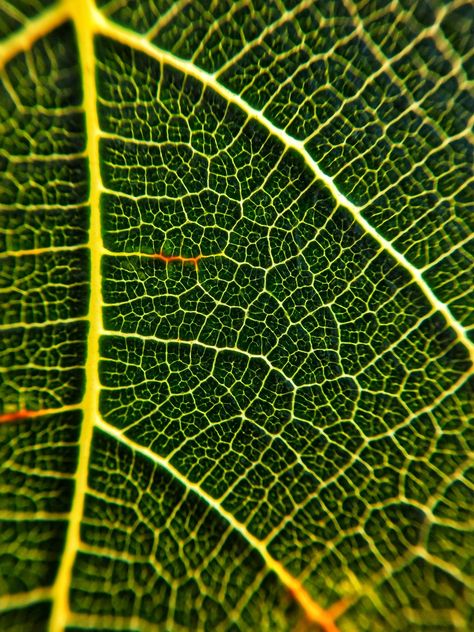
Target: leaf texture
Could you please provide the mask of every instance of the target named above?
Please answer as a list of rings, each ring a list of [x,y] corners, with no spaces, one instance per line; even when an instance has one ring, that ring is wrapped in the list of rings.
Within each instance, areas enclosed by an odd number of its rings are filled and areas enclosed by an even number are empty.
[[[0,6],[0,289],[2,305],[0,353],[0,629],[37,632],[122,631],[343,631],[468,630],[472,625],[472,362],[473,358],[472,243],[472,55],[474,10],[468,1],[222,0],[114,0],[4,1]]]

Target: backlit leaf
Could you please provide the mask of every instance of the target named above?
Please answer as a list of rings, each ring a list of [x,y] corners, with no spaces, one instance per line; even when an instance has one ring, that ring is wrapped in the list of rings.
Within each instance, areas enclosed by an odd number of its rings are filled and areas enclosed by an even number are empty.
[[[472,357],[472,218],[473,6],[466,0],[300,0],[98,0],[4,0],[0,5],[0,250],[0,629],[19,632],[138,631],[443,631],[472,629]]]

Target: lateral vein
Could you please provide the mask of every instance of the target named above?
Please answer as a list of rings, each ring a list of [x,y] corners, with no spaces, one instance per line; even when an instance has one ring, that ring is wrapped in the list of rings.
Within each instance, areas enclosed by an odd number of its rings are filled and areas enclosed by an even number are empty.
[[[218,81],[215,76],[186,61],[158,48],[147,40],[121,26],[106,19],[97,9],[93,9],[97,32],[133,49],[144,53],[162,64],[167,64],[199,81],[202,85],[217,93],[227,101],[239,107],[248,117],[257,121],[273,135],[280,140],[285,147],[297,151],[318,179],[325,184],[339,205],[346,208],[366,233],[372,237],[394,260],[408,272],[434,309],[441,313],[460,341],[468,351],[474,364],[474,343],[470,339],[466,330],[454,316],[449,307],[438,298],[425,280],[421,271],[417,268],[365,219],[362,213],[363,207],[356,205],[339,190],[333,178],[323,171],[309,153],[304,142],[294,138],[267,119],[262,111],[255,109],[239,95],[233,93]]]
[[[318,624],[326,632],[339,632],[335,619],[340,615],[348,604],[338,603],[326,610],[317,604],[298,579],[289,573],[283,565],[270,554],[266,546],[248,530],[246,526],[235,518],[233,514],[224,509],[219,501],[206,492],[197,484],[190,481],[166,459],[158,455],[150,449],[135,442],[107,422],[100,419],[96,422],[98,428],[135,452],[140,454],[164,469],[187,489],[191,490],[209,506],[213,509],[260,554],[269,570],[273,571],[283,585],[287,588],[303,610],[309,622]]]
[[[68,15],[64,5],[54,6],[43,11],[39,17],[34,18],[30,21],[21,29],[15,32],[4,40],[0,45],[0,70],[3,70],[5,66],[9,61],[22,52],[30,50],[34,43],[40,38],[48,34],[66,21]]]

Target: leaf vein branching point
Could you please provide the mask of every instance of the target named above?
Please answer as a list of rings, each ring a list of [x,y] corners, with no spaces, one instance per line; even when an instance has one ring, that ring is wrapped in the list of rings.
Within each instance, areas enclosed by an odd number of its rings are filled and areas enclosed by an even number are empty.
[[[349,210],[362,228],[374,239],[408,272],[431,304],[443,317],[469,352],[471,360],[474,366],[474,344],[470,339],[466,330],[454,316],[449,307],[438,298],[423,277],[422,273],[362,216],[362,208],[351,202],[337,187],[333,179],[321,170],[318,164],[310,155],[305,147],[305,143],[294,138],[268,120],[261,111],[253,108],[240,96],[233,93],[218,82],[215,76],[208,73],[194,65],[159,49],[144,38],[105,18],[89,0],[78,2],[71,0],[63,0],[62,4],[44,12],[41,17],[29,22],[25,28],[15,33],[0,46],[0,68],[18,53],[29,48],[35,41],[61,24],[70,16],[78,26],[77,14],[87,14],[90,27],[88,35],[92,49],[92,36],[96,31],[134,49],[142,51],[160,62],[165,63],[193,77],[239,107],[251,118],[255,119],[274,135],[287,147],[297,150],[319,179],[324,182],[338,203]],[[83,68],[93,80],[94,74],[93,67]],[[83,32],[77,34],[84,40]],[[93,57],[88,65],[94,64]],[[93,94],[96,95],[94,86]]]
[[[48,9],[0,44],[0,67],[4,67],[16,55],[31,48],[35,41],[52,31],[70,18],[75,23],[84,80],[84,105],[91,187],[90,192],[91,221],[89,239],[91,259],[91,287],[89,311],[90,330],[86,369],[86,391],[83,405],[84,415],[79,442],[79,456],[76,477],[76,486],[72,504],[64,551],[55,582],[51,590],[53,605],[50,624],[50,632],[63,632],[70,621],[69,598],[73,567],[80,544],[80,528],[84,510],[93,428],[98,428],[164,468],[212,507],[259,552],[266,564],[288,589],[302,608],[309,622],[318,624],[327,632],[337,632],[335,620],[347,607],[347,603],[341,602],[325,610],[316,603],[299,580],[291,575],[282,564],[272,557],[263,543],[250,533],[247,528],[197,485],[190,482],[167,461],[148,449],[135,443],[118,430],[101,419],[99,413],[99,338],[102,332],[101,257],[104,250],[101,231],[99,197],[103,187],[100,179],[99,156],[99,142],[100,132],[97,111],[97,96],[95,82],[94,34],[100,33],[193,77],[234,105],[264,127],[288,149],[296,150],[316,176],[325,184],[339,205],[348,209],[360,226],[402,267],[407,271],[433,307],[443,316],[458,338],[474,358],[474,346],[461,323],[455,318],[449,307],[437,297],[419,270],[363,217],[363,208],[354,204],[339,190],[333,178],[324,173],[308,152],[305,142],[295,139],[266,118],[262,111],[252,108],[240,95],[232,93],[212,75],[192,64],[159,49],[144,38],[106,19],[97,9],[92,0],[63,0],[60,4]],[[74,408],[65,407],[55,409],[7,411],[0,416],[0,423],[9,423]],[[172,262],[191,263],[197,268],[201,256],[187,258],[159,253],[150,256],[167,264]]]
[[[474,344],[470,339],[467,331],[454,316],[448,306],[437,297],[418,269],[364,218],[361,207],[355,204],[340,191],[333,178],[323,171],[309,153],[304,142],[296,139],[267,119],[261,110],[256,110],[239,95],[232,92],[219,82],[215,76],[188,62],[160,49],[142,37],[115,23],[110,22],[96,8],[94,12],[97,29],[100,33],[124,45],[148,55],[163,64],[167,64],[187,75],[191,76],[229,102],[240,108],[248,117],[257,121],[273,135],[280,140],[285,147],[297,151],[318,179],[325,184],[338,204],[348,210],[365,232],[369,235],[402,267],[407,271],[433,307],[441,314],[470,354],[471,360],[474,364]]]
[[[350,603],[344,600],[335,604],[326,610],[317,604],[299,580],[288,572],[280,562],[273,558],[264,544],[247,529],[245,525],[238,521],[233,514],[224,509],[218,501],[206,492],[197,484],[190,481],[166,459],[161,457],[150,449],[135,442],[109,423],[99,419],[96,424],[102,431],[133,451],[140,454],[167,471],[173,478],[177,480],[187,489],[191,490],[209,506],[213,509],[260,554],[269,570],[274,572],[280,581],[290,592],[303,611],[307,622],[318,625],[326,632],[340,632],[334,620],[343,613]]]
[[[61,5],[53,5],[52,7],[43,11],[41,15],[27,22],[24,27],[14,32],[0,44],[0,70],[4,68],[6,64],[20,53],[30,50],[36,41],[54,30],[66,21],[68,14],[65,6]]]

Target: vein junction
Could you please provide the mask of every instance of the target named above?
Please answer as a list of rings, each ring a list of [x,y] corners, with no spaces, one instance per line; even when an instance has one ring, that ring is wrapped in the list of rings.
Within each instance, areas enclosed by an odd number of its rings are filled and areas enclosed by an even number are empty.
[[[51,631],[63,631],[77,616],[72,600],[80,576],[101,555],[109,577],[139,567],[144,574],[133,580],[138,622],[159,621],[146,607],[149,585],[170,608],[164,620],[182,617],[175,573],[184,564],[187,578],[199,578],[199,589],[217,609],[237,582],[248,586],[225,615],[235,621],[261,590],[270,569],[296,600],[308,621],[332,632],[351,599],[324,609],[310,594],[369,594],[376,611],[389,618],[378,590],[389,577],[404,573],[414,559],[463,582],[465,578],[430,541],[451,520],[437,514],[438,491],[422,500],[415,481],[432,477],[448,498],[453,477],[461,487],[467,484],[462,464],[452,463],[443,424],[462,410],[472,368],[473,346],[464,327],[432,289],[422,272],[365,218],[369,203],[354,204],[316,162],[310,145],[280,128],[268,115],[228,88],[218,76],[162,50],[145,38],[104,18],[91,2],[69,1],[0,50],[4,63],[50,29],[69,17],[75,24],[83,73],[87,150],[62,156],[69,164],[88,156],[91,266],[86,388],[75,491],[63,556],[54,586]],[[81,244],[16,249],[15,261],[51,256],[59,269],[85,249]],[[1,424],[66,409],[25,409],[0,415]],[[404,534],[394,555],[387,532],[395,523]],[[55,315],[51,323],[74,327],[81,316]],[[435,151],[465,139],[464,131],[445,138]],[[210,567],[219,579],[218,597],[206,583]],[[116,603],[97,617],[101,624],[114,619]],[[410,168],[414,175],[436,152],[431,150]],[[196,540],[209,552],[202,563],[192,545]],[[257,551],[263,563],[256,571],[249,551]],[[162,26],[180,14],[176,9],[159,19]],[[101,589],[92,577],[87,588],[91,595]],[[238,552],[227,532],[242,539]],[[154,562],[153,578],[145,577],[150,559]],[[227,524],[221,534],[214,513]],[[417,102],[412,108],[419,116],[424,104]],[[419,436],[427,443],[420,458]],[[104,523],[110,536],[102,543]],[[348,549],[358,562],[349,564]],[[170,563],[177,542],[179,551]]]

